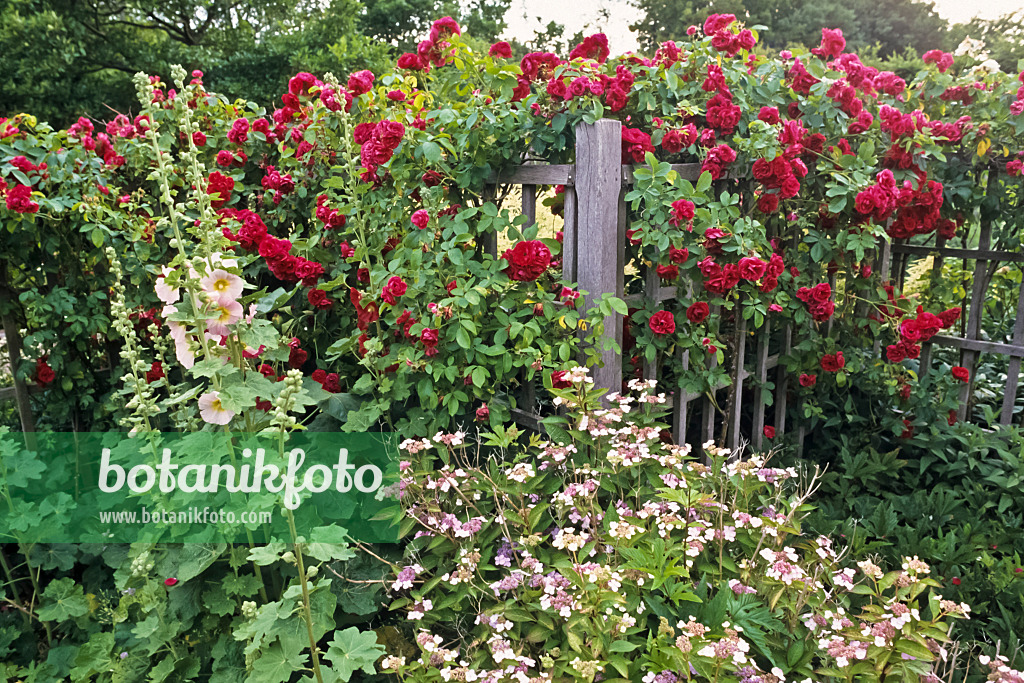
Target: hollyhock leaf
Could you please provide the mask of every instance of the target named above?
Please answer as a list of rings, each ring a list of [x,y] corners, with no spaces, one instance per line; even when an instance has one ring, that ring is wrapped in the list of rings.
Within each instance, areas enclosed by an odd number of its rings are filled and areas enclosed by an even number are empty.
[[[246,680],[252,683],[283,683],[291,679],[293,673],[304,668],[307,662],[307,656],[302,652],[288,652],[281,646],[275,644],[263,652],[253,664],[251,673]]]
[[[107,672],[112,662],[115,643],[115,634],[111,631],[91,634],[89,638],[78,650],[74,658],[74,667],[70,672],[72,680],[86,680],[94,677],[94,675]],[[149,674],[152,681],[153,672]]]
[[[19,452],[12,456],[4,454],[4,462],[6,473],[6,484],[13,488],[26,488],[29,484],[29,480],[39,479],[46,469],[46,467],[33,452],[25,450]]]
[[[280,560],[281,556],[287,547],[285,543],[271,543],[264,546],[258,546],[251,549],[246,559],[260,566],[268,566]]]
[[[240,413],[246,409],[255,406],[257,398],[260,396],[255,390],[245,384],[231,384],[223,386],[218,395],[220,401],[223,408],[234,413]]]
[[[334,418],[343,423],[347,421],[350,411],[358,410],[362,402],[352,394],[344,393],[338,393],[336,394],[331,394],[319,404],[319,408]],[[368,379],[373,380],[372,375],[365,375],[359,380]],[[352,389],[357,392],[357,386]]]
[[[347,530],[342,527],[334,525],[314,528],[310,533],[310,538],[316,538],[318,542],[311,542],[304,548],[304,552],[318,561],[325,562],[337,560],[343,561],[351,559],[357,555],[349,546]]]
[[[169,548],[164,556],[156,564],[155,572],[159,575],[176,578],[179,585],[198,576],[220,558],[227,548],[227,544],[223,543],[211,544],[194,544],[190,543],[177,548]]]
[[[64,621],[85,615],[89,610],[89,602],[84,593],[83,587],[70,578],[61,578],[50,582],[43,592],[43,604],[38,610],[37,615],[41,621]]]
[[[361,632],[356,626],[336,632],[328,648],[325,658],[331,662],[332,668],[340,677],[342,681],[349,681],[353,673],[360,670],[367,674],[375,673],[374,663],[386,652],[384,647],[377,642],[377,635],[371,631]]]

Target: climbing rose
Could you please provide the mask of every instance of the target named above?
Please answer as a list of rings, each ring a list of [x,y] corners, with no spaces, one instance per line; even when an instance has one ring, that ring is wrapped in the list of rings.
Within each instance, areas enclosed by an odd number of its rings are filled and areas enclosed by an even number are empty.
[[[207,194],[212,195],[217,194],[220,198],[216,200],[211,200],[211,205],[214,209],[218,209],[224,206],[231,198],[231,194],[234,188],[235,182],[231,177],[223,175],[219,171],[215,171],[208,177],[208,187]]]
[[[771,426],[766,425],[763,430],[764,436],[769,439],[774,439],[776,435],[775,428]]]
[[[489,51],[489,55],[493,57],[508,58],[512,58],[512,53],[511,48],[508,42],[501,41],[493,44]]]
[[[6,196],[6,205],[9,210],[19,213],[36,213],[40,209],[39,204],[31,200],[31,195],[32,191],[31,187],[24,185],[16,185],[7,191]]]
[[[415,226],[422,230],[426,228],[429,222],[429,215],[427,211],[423,209],[419,209],[412,214],[411,221]]]
[[[703,302],[695,302],[688,307],[686,311],[686,316],[689,321],[694,324],[701,324],[708,316],[710,311],[707,303]]]
[[[331,308],[332,303],[324,290],[314,288],[309,291],[307,297],[310,304],[319,309]]]
[[[965,383],[969,381],[969,371],[965,367],[959,366],[955,366],[951,369],[951,373],[953,377]]]
[[[799,382],[802,387],[811,387],[815,385],[817,379],[815,374],[801,374],[799,377]]]
[[[823,370],[830,372],[837,372],[845,366],[845,360],[841,351],[834,354],[827,354],[823,356],[820,363]]]
[[[671,312],[662,310],[652,315],[649,321],[649,327],[656,335],[664,335],[673,333],[676,328],[675,318]]]
[[[534,281],[551,266],[551,252],[543,242],[536,240],[518,242],[513,248],[506,250],[502,257],[509,264],[504,271],[512,280],[521,281]]]
[[[672,204],[672,215],[668,223],[674,227],[678,227],[681,223],[691,221],[695,214],[695,206],[693,202],[685,199],[677,199]]]
[[[51,383],[52,383],[55,378],[55,373],[44,359],[40,358],[37,362],[36,369],[36,381],[39,387],[45,387]]]
[[[397,276],[392,276],[388,281],[383,290],[381,297],[382,300],[391,305],[395,304],[398,298],[405,294],[407,290],[407,285],[401,277]]]

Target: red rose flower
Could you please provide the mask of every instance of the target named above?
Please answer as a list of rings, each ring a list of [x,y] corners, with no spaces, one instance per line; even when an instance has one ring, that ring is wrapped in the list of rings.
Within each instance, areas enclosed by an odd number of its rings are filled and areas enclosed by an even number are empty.
[[[701,324],[708,316],[710,311],[708,303],[703,302],[695,302],[688,307],[686,311],[686,316],[689,321],[694,324]]]
[[[685,199],[678,199],[672,203],[672,215],[669,221],[670,225],[677,227],[683,222],[687,222],[693,219],[695,214],[695,206],[693,202]]]
[[[679,274],[679,268],[675,265],[657,265],[656,272],[659,278],[666,280],[673,280],[677,278]]]
[[[332,303],[324,290],[314,288],[308,292],[307,297],[310,304],[319,309],[326,309],[331,307]]]
[[[779,207],[779,194],[764,194],[759,197],[757,203],[758,208],[762,213],[771,214],[776,212]]]
[[[754,281],[761,279],[765,274],[767,267],[767,263],[756,257],[745,257],[740,259],[738,264],[740,277],[745,280]]]
[[[676,328],[675,318],[671,312],[662,310],[652,315],[649,321],[649,327],[655,334],[660,335],[672,334]]]
[[[171,578],[166,578],[164,581],[164,585],[168,587],[172,587],[178,583],[178,579],[173,577],[169,577]]]
[[[837,372],[845,366],[845,360],[841,351],[834,354],[827,354],[823,356],[820,363],[823,370],[827,372]]]
[[[390,305],[394,305],[399,297],[403,296],[407,290],[407,285],[401,277],[397,276],[392,276],[388,281],[382,292],[381,299]]]
[[[669,257],[672,262],[678,264],[683,264],[688,260],[689,252],[687,248],[678,249],[674,247],[669,247]]]
[[[475,412],[475,419],[482,422],[487,420],[489,416],[489,409],[486,403],[483,403]]]
[[[439,343],[439,330],[431,328],[426,328],[421,332],[420,339],[424,346],[429,348],[434,347]]]
[[[952,376],[962,382],[967,383],[969,380],[969,371],[965,367],[959,366],[954,366],[951,370]]]
[[[816,374],[801,374],[799,377],[799,384],[803,387],[813,387],[816,383]]]
[[[45,359],[41,358],[37,361],[36,368],[36,381],[39,387],[46,387],[55,380],[55,373],[48,364]]]
[[[208,187],[207,192],[210,196],[216,194],[219,198],[211,201],[212,208],[217,209],[221,208],[231,199],[231,195],[234,188],[235,182],[231,177],[223,175],[219,171],[215,171],[208,177]]]
[[[771,426],[766,425],[763,430],[764,436],[769,439],[774,439],[776,435],[775,428]]]
[[[511,48],[508,42],[501,41],[493,44],[489,50],[489,56],[503,58],[512,58],[512,53]]]
[[[506,250],[502,257],[509,264],[504,271],[512,280],[521,281],[534,281],[544,273],[551,265],[551,253],[547,246],[539,240],[530,240],[517,243],[513,248]]]
[[[551,373],[552,387],[556,389],[564,389],[572,386],[570,381],[566,379],[567,371],[555,371]]]

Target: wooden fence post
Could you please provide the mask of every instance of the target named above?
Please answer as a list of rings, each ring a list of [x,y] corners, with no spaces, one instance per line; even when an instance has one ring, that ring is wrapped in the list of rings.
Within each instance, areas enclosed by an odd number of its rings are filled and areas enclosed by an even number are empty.
[[[625,207],[621,197],[622,186],[621,155],[621,121],[603,119],[591,124],[579,124],[576,128],[576,172],[575,187],[578,199],[576,210],[577,217],[575,259],[577,283],[587,293],[585,300],[588,309],[607,292],[622,298],[624,275],[623,269],[625,226],[619,215],[624,215]],[[592,369],[595,386],[620,391],[622,378],[622,356],[611,349],[601,353],[602,367]],[[622,316],[614,314],[605,320],[605,336],[622,346]]]

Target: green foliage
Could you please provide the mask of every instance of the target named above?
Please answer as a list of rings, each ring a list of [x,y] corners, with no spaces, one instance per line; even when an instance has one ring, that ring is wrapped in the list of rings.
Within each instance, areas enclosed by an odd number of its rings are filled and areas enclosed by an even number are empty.
[[[4,0],[0,5],[0,52],[5,55],[5,71],[11,75],[0,84],[0,116],[30,112],[55,124],[68,125],[81,115],[107,119],[112,111],[126,113],[137,111],[134,91],[127,77],[139,71],[168,77],[172,63],[206,71],[207,82],[232,98],[240,97],[271,105],[291,75],[302,68],[345,73],[365,68],[378,68],[390,57],[386,46],[357,32],[356,21],[363,7],[355,0],[332,0],[329,4],[298,0],[224,3],[217,0],[178,0],[174,2],[90,0],[86,2],[66,2],[59,0]]]
[[[808,526],[818,532],[845,537],[854,554],[877,554],[889,563],[913,555],[931,564],[944,596],[973,605],[972,619],[957,623],[952,634],[978,652],[994,655],[995,645],[1001,642],[1000,653],[1011,656],[1010,666],[1022,667],[1017,641],[1024,628],[1024,543],[1024,437],[1016,428],[993,433],[970,423],[949,427],[943,423],[911,439],[895,439],[861,430],[819,431],[812,436],[804,456],[811,462],[829,466],[815,501],[817,509],[808,519]]]
[[[689,671],[693,680],[723,683],[770,671],[780,677],[826,681],[915,681],[940,667],[938,651],[948,645],[946,617],[964,617],[964,606],[939,600],[928,567],[910,558],[898,558],[904,569],[886,573],[869,561],[855,562],[826,537],[803,536],[800,528],[815,481],[799,481],[795,471],[770,467],[760,456],[745,461],[710,446],[699,462],[685,448],[659,441],[662,416],[654,383],[633,381],[629,395],[608,394],[603,405],[583,369],[573,369],[568,388],[554,391],[558,403],[570,406],[565,416],[546,420],[552,443],[537,439],[481,466],[436,467],[435,462],[469,463],[474,446],[444,435],[409,445],[410,463],[402,500],[417,536],[407,543],[405,564],[394,582],[403,591],[393,606],[414,619],[420,658],[388,657],[382,665],[413,681],[435,681],[437,660],[468,677],[484,677],[511,662],[562,680],[591,681],[600,670],[608,680],[632,681]],[[919,617],[891,620],[911,609]],[[881,637],[860,640],[864,628]]]

